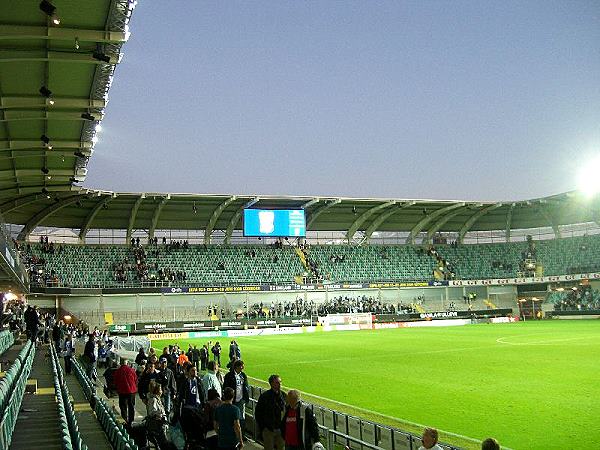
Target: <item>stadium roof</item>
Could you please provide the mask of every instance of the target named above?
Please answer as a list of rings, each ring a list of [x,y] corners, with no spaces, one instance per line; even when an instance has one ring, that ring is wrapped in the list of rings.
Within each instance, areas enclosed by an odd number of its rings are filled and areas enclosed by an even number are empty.
[[[133,230],[144,229],[152,235],[156,229],[203,230],[208,238],[214,230],[227,230],[226,237],[241,228],[241,214],[244,207],[283,208],[304,208],[307,213],[308,231],[346,231],[350,240],[360,230],[369,237],[376,231],[409,231],[409,242],[424,231],[430,239],[436,232],[458,232],[461,238],[469,231],[525,229],[551,226],[558,237],[560,225],[599,221],[598,200],[590,201],[578,193],[572,192],[527,201],[492,203],[488,202],[286,196],[168,194],[164,193],[119,193],[81,188],[78,184],[85,179],[88,159],[93,153],[96,129],[102,119],[115,66],[119,62],[121,47],[128,37],[128,23],[135,1],[115,1],[78,2],[65,0],[50,2],[0,0],[0,193],[0,212],[8,223],[23,224],[22,238],[39,226],[60,227],[78,229],[82,238],[89,229],[126,229],[128,237]]]

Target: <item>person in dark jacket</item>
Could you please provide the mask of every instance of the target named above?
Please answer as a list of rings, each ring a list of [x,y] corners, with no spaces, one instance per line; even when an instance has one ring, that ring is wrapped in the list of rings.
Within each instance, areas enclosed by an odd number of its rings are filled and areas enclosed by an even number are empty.
[[[97,361],[96,352],[96,344],[95,339],[93,334],[88,334],[88,340],[85,345],[83,354],[83,358],[86,364],[86,373],[89,378],[95,381],[97,377],[96,374],[96,359]]]
[[[140,348],[138,353],[135,359],[135,363],[139,366],[143,364],[143,361],[147,361],[149,359],[148,358],[143,348]]]
[[[61,346],[62,341],[64,337],[63,325],[63,321],[59,321],[54,324],[54,325],[52,329],[52,339],[54,343],[57,352],[60,352]]]
[[[205,344],[200,350],[200,361],[201,365],[200,370],[205,371],[209,357],[208,346]]]
[[[244,430],[245,406],[249,401],[250,393],[247,376],[243,371],[244,367],[244,364],[242,360],[234,360],[232,370],[225,375],[224,380],[223,389],[229,387],[233,389],[234,393],[233,405],[237,407],[240,411],[240,423],[242,430]]]
[[[221,359],[220,361],[221,353],[221,347],[219,342],[217,341],[213,347],[212,347],[211,351],[213,354],[213,358],[221,367]]]
[[[300,392],[296,390],[290,390],[286,396],[287,406],[280,427],[286,450],[311,450],[315,442],[319,442],[319,432],[316,420],[311,408],[307,407],[300,402]]]
[[[258,428],[259,434],[263,440],[263,446],[265,450],[284,450],[284,441],[280,429],[285,407],[285,396],[281,389],[281,379],[279,375],[273,374],[269,378],[270,389],[261,394],[256,405],[255,418]]]
[[[172,370],[168,366],[168,361],[165,356],[161,356],[159,360],[160,368],[160,372],[156,380],[162,386],[162,400],[166,415],[168,417],[172,409],[173,402],[177,393],[177,389],[175,375]]]

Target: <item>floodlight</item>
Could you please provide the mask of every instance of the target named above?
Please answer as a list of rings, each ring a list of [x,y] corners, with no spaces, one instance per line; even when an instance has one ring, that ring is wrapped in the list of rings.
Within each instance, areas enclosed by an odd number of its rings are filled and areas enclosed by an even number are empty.
[[[578,187],[581,192],[590,197],[591,197],[600,192],[600,178],[598,175],[600,168],[600,156],[599,156],[584,164],[578,175]]]
[[[48,138],[44,133],[40,138],[42,142],[46,145],[48,145],[50,142],[49,136]]]
[[[93,54],[92,55],[94,59],[107,63],[110,63],[110,57],[107,55],[103,53],[99,52],[93,52]]]
[[[46,174],[47,175],[49,173],[49,169],[46,167],[42,167],[41,169],[42,173]]]
[[[97,119],[92,115],[91,114],[86,112],[81,114],[81,118],[86,120],[93,121]]]

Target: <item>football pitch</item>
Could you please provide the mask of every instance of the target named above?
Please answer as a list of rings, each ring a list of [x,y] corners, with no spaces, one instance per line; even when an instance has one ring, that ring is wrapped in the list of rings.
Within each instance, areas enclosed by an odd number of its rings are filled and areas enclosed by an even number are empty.
[[[440,328],[415,328],[317,333],[237,338],[251,383],[260,384],[272,373],[280,374],[285,389],[295,388],[301,390],[305,400],[412,432],[421,432],[421,424],[439,428],[443,441],[470,448],[479,448],[471,439],[481,440],[491,436],[497,438],[502,445],[514,449],[562,449],[595,447],[600,441],[600,427],[598,423],[600,388],[600,321],[574,321],[533,322],[506,324],[487,324]],[[226,364],[229,340],[222,339],[222,364]],[[186,350],[188,344],[202,345],[206,340],[177,341]],[[174,341],[152,341],[157,350]]]

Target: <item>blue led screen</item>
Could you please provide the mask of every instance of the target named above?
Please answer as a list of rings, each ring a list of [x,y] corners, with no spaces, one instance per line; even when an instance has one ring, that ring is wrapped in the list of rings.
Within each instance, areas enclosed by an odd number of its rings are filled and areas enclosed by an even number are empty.
[[[306,229],[305,214],[304,210],[277,210],[255,209],[245,209],[243,219],[243,228],[244,236],[253,237],[306,237]]]

